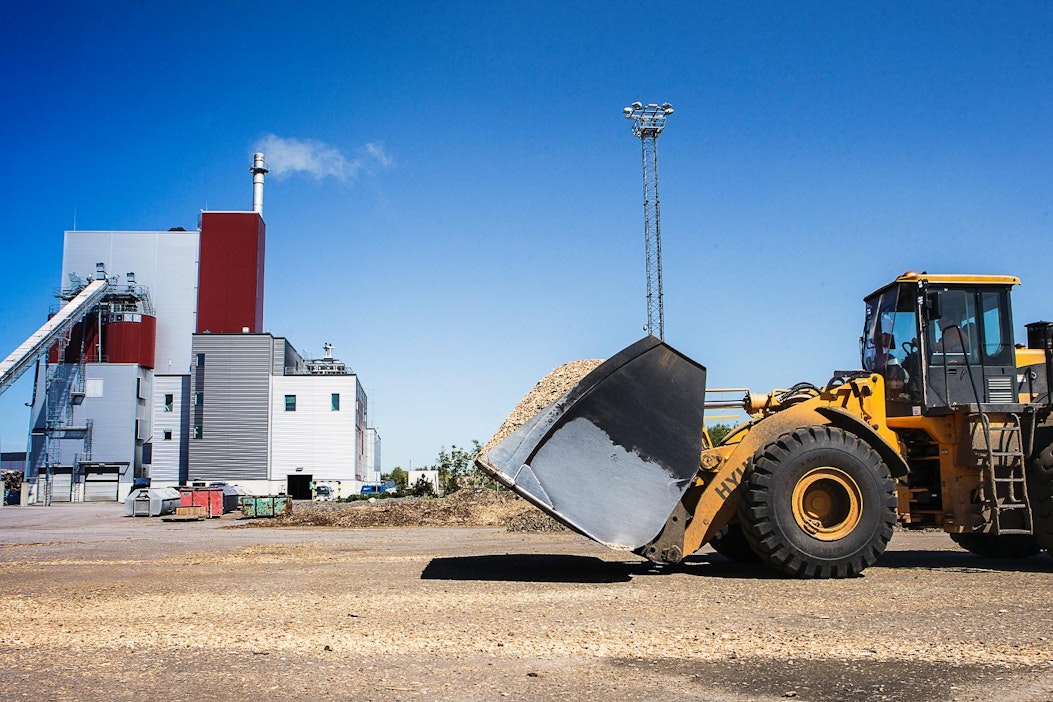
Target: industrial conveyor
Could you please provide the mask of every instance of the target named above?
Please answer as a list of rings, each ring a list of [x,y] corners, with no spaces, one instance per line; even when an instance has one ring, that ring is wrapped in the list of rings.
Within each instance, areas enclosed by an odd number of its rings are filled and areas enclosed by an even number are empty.
[[[87,312],[91,310],[107,294],[108,280],[103,279],[92,281],[25,341],[0,363],[0,396],[34,363],[36,358],[48,348],[54,340],[63,334]]]

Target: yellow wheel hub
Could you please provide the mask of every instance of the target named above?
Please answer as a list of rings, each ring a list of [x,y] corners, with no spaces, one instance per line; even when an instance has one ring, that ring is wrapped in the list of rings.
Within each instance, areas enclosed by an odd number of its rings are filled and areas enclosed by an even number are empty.
[[[794,489],[792,497],[792,511],[797,524],[807,533],[817,539],[825,541],[834,541],[848,536],[859,525],[862,509],[862,500],[860,490],[853,478],[841,469],[832,467],[818,467],[803,476]]]

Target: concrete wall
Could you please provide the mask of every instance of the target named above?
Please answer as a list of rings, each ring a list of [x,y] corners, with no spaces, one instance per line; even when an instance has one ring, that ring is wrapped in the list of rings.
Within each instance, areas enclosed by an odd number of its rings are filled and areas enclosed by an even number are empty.
[[[436,495],[439,495],[439,475],[438,470],[411,470],[406,472],[408,476],[407,487],[408,490],[412,490],[418,481],[423,478],[431,484]]]

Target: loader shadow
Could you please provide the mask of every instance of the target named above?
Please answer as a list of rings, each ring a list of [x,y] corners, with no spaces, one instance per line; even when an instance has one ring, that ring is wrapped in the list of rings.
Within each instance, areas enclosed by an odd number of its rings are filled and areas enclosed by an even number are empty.
[[[645,560],[633,561],[606,561],[597,557],[561,554],[506,554],[495,555],[436,558],[431,560],[421,574],[421,579],[441,580],[600,584],[630,582],[633,578],[648,577],[661,577],[674,574],[741,579],[772,579],[782,577],[770,569],[758,563],[737,563],[716,555],[692,556],[678,564],[657,565]]]
[[[594,557],[559,554],[507,554],[503,555],[469,556],[432,559],[422,572],[421,579],[469,581],[467,580],[552,583],[617,583],[630,581],[633,575],[647,571],[647,563],[611,562]]]
[[[952,571],[993,571],[1016,572],[1053,572],[1053,558],[1043,554],[1029,558],[1001,559],[983,557],[963,551],[896,550],[885,552],[872,568],[945,570]]]
[[[693,576],[742,580],[782,580],[788,577],[760,563],[736,562],[712,553],[691,555],[680,564],[659,566],[646,561],[607,561],[596,557],[561,554],[512,554],[433,558],[419,576],[423,580],[476,581],[596,584],[626,583],[635,578],[682,574]],[[984,558],[965,552],[898,550],[885,553],[871,569],[918,569],[972,572],[996,571],[1017,572],[1053,572],[1053,559],[1043,556],[1026,559],[1007,560]]]

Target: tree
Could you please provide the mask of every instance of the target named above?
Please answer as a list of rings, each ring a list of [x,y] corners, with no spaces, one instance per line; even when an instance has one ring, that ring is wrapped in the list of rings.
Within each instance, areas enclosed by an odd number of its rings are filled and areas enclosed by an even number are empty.
[[[396,467],[387,475],[382,477],[382,479],[389,479],[396,483],[399,491],[405,491],[408,486],[408,473],[400,467]]]
[[[723,423],[718,423],[708,427],[708,433],[711,440],[714,445],[718,444],[722,440],[731,432],[732,428],[730,425]]]
[[[445,447],[441,448],[434,468],[439,471],[439,483],[442,494],[449,494],[463,487],[483,487],[496,488],[497,484],[477,468],[474,463],[475,458],[481,450],[481,443],[477,440],[472,440],[472,449],[465,449],[452,445],[448,452]]]
[[[421,475],[415,483],[409,493],[417,497],[432,497],[436,496],[432,482],[431,482],[426,476]]]

